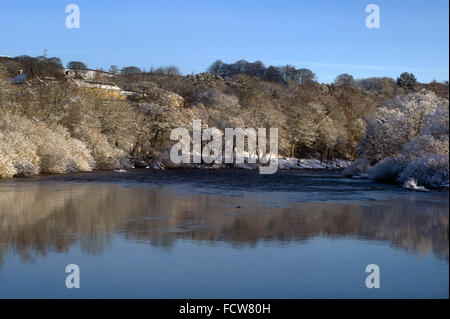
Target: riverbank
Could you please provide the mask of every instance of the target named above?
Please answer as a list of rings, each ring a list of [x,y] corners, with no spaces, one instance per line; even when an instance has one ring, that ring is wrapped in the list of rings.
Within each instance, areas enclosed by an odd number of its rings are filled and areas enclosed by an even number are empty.
[[[157,160],[148,163],[144,161],[136,160],[132,168],[142,168],[163,169],[167,168],[178,169],[187,169],[191,168],[206,169],[235,168],[248,169],[258,169],[260,164],[254,163],[248,163],[248,158],[245,158],[244,163],[240,164],[235,163],[229,164],[222,163],[206,164],[174,164],[169,161],[161,161]],[[345,169],[351,165],[352,161],[339,159],[332,160],[308,159],[302,159],[282,157],[277,159],[278,165],[278,169]]]

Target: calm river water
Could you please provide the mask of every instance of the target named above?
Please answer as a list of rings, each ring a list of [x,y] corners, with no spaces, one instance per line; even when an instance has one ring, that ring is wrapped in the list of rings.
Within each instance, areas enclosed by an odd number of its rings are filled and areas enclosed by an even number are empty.
[[[0,180],[0,298],[414,298],[448,298],[449,288],[449,191],[435,191],[428,193],[409,192],[393,186],[342,178],[338,173],[310,171],[281,171],[274,175],[259,175],[257,171],[235,170],[194,170],[172,171],[134,170],[127,173],[96,173]],[[368,289],[365,284],[366,276],[365,267],[374,263],[380,268],[380,288]],[[80,289],[66,289],[67,264],[77,264],[80,270]]]

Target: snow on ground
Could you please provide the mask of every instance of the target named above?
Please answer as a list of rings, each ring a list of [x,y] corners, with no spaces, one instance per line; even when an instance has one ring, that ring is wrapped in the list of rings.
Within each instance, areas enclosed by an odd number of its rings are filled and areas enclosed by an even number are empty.
[[[279,158],[278,160],[279,168],[282,169],[329,169],[344,168],[348,167],[351,163],[351,161],[349,161],[338,159],[331,161],[321,161],[317,159],[302,159],[288,158]]]
[[[347,168],[352,162],[347,160],[337,159],[331,161],[327,160],[311,159],[302,159],[282,157],[283,158],[278,158],[278,165],[279,169],[334,169]],[[217,169],[231,167],[250,170],[253,169],[258,169],[260,165],[257,163],[248,163],[248,157],[244,157],[244,163],[237,163],[235,158],[233,164],[225,164],[225,157],[222,158],[222,163],[206,164],[205,163],[199,164],[192,163],[190,164],[174,164],[170,162],[165,162],[166,167],[181,167],[203,169]],[[164,165],[158,161],[154,161],[150,168],[155,169],[164,169]]]
[[[412,179],[414,178],[409,178],[403,185],[403,188],[410,190],[420,191],[425,192],[427,192],[430,191],[423,186],[418,186],[416,180]]]

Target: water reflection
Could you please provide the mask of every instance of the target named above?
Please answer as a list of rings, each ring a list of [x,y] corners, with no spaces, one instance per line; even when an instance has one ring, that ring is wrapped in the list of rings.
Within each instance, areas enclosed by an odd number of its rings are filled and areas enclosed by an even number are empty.
[[[261,197],[249,194],[239,197],[198,194],[185,194],[172,187],[134,186],[126,187],[115,184],[77,183],[62,183],[53,185],[35,184],[0,188],[0,263],[9,251],[20,256],[26,262],[55,251],[65,252],[76,243],[80,244],[84,252],[95,255],[104,251],[112,242],[112,236],[119,235],[131,240],[143,242],[169,250],[177,239],[215,243],[226,243],[237,247],[257,245],[261,243],[280,244],[296,241],[306,241],[313,237],[351,237],[366,240],[388,241],[392,246],[420,256],[432,253],[440,259],[448,260],[449,251],[448,226],[448,201],[435,201],[408,197],[376,202],[367,207],[352,204],[316,203],[298,203],[292,202],[269,206]]]

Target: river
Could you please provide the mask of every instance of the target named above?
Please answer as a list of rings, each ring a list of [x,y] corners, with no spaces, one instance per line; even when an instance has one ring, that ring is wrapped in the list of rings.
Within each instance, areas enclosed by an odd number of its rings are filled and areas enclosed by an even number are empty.
[[[0,181],[0,298],[448,298],[449,284],[449,191],[422,193],[406,191],[396,186],[344,178],[338,172],[305,170],[280,171],[273,175],[259,175],[257,171],[228,169],[224,170],[132,170],[126,173],[99,172],[64,175],[46,175],[30,178],[18,178]],[[80,289],[68,289],[65,284],[68,264],[77,264],[80,271]],[[367,289],[365,267],[370,264],[378,265],[380,272],[380,288]]]

